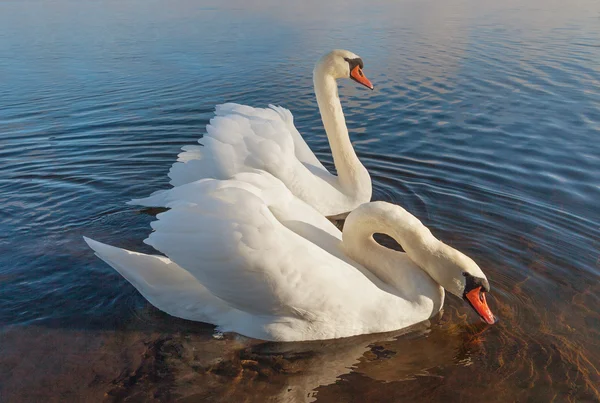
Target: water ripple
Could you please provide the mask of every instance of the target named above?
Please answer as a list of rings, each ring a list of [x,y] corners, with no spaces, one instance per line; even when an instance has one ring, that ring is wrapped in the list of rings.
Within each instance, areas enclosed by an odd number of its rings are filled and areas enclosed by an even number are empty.
[[[125,206],[124,201],[167,187],[167,172],[182,146],[194,143],[204,131],[216,104],[233,101],[262,107],[273,102],[292,109],[297,127],[327,167],[333,169],[329,147],[317,110],[310,77],[314,61],[325,49],[347,47],[360,54],[376,90],[371,92],[344,81],[340,93],[355,149],[373,177],[374,199],[398,203],[420,218],[437,237],[471,255],[489,275],[493,291],[489,299],[501,321],[493,328],[480,327],[461,301],[448,297],[443,317],[435,320],[424,335],[374,339],[364,344],[333,342],[326,348],[313,347],[316,360],[305,360],[310,379],[301,382],[289,374],[281,375],[303,393],[317,393],[319,401],[381,400],[426,401],[476,397],[492,401],[593,401],[599,399],[600,325],[599,252],[600,228],[600,142],[600,53],[595,4],[586,0],[579,8],[560,1],[541,4],[437,2],[433,10],[418,2],[349,3],[335,9],[336,19],[314,11],[326,6],[292,4],[285,8],[268,1],[249,4],[233,1],[203,7],[187,1],[168,8],[155,4],[134,8],[136,1],[101,6],[92,2],[44,8],[44,13],[30,13],[26,2],[0,4],[0,49],[13,57],[0,57],[0,231],[0,323],[23,326],[60,319],[74,327],[108,322],[116,316],[146,328],[158,322],[167,333],[179,327],[173,319],[154,311],[126,281],[92,255],[80,237],[86,235],[133,250],[152,252],[143,242],[153,216]],[[231,391],[263,382],[258,378],[230,383]],[[315,375],[322,366],[331,372]]]

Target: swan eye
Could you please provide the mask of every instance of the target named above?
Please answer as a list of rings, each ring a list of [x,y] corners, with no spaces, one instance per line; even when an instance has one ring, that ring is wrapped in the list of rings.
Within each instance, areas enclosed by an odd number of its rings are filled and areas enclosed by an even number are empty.
[[[466,277],[469,275],[467,272],[463,272],[462,274],[465,278]]]

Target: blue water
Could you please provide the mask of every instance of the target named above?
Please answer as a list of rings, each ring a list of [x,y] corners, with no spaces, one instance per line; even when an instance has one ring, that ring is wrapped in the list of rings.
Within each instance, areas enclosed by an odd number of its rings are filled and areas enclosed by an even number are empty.
[[[472,365],[461,365],[455,355],[433,366],[440,378],[385,379],[397,388],[416,391],[408,399],[454,397],[453,392],[498,398],[589,401],[599,399],[600,271],[600,4],[590,0],[571,2],[533,0],[522,2],[452,1],[296,2],[283,6],[274,1],[207,1],[141,2],[0,2],[0,324],[5,330],[50,325],[62,328],[116,329],[130,321],[160,322],[161,329],[178,329],[179,321],[155,314],[133,287],[92,254],[81,239],[83,234],[114,245],[147,252],[152,249],[142,244],[154,214],[123,204],[128,200],[168,186],[166,175],[180,148],[200,138],[216,104],[230,101],[257,106],[280,104],[294,112],[296,126],[330,169],[333,165],[312,90],[312,68],[318,56],[334,48],[346,48],[360,55],[376,91],[369,92],[348,81],[341,84],[342,103],[355,148],[374,179],[374,199],[397,202],[419,217],[439,238],[471,255],[490,277],[492,289],[490,304],[502,321],[487,332]],[[329,402],[354,396],[375,399],[391,395],[367,372],[357,370],[319,389],[316,397]],[[445,317],[432,325],[436,344],[424,336],[413,343],[435,352],[449,326],[460,323],[468,330],[476,319],[462,302],[449,298]],[[489,389],[460,389],[475,376]],[[397,341],[410,350],[411,342],[401,338]],[[358,374],[357,382],[342,382]]]

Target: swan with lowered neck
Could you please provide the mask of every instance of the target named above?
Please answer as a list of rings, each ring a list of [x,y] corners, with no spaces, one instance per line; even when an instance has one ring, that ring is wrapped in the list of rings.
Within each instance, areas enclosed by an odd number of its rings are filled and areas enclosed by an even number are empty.
[[[358,158],[351,143],[338,93],[336,79],[349,78],[373,90],[373,86],[363,73],[363,61],[358,55],[345,50],[335,50],[321,57],[313,71],[314,88],[321,116],[331,149],[337,176],[333,175],[322,165],[294,126],[292,114],[289,110],[271,105],[268,109],[256,108],[231,103],[216,106],[216,115],[207,127],[207,132],[199,142],[204,146],[186,146],[169,172],[172,186],[177,186],[204,178],[227,179],[238,173],[256,169],[265,170],[281,180],[293,194],[327,217],[343,216],[361,204],[371,200],[372,186],[369,174]]]
[[[157,203],[171,207],[152,224],[154,232],[144,241],[167,256],[145,255],[110,246],[85,238],[88,244],[98,256],[118,271],[137,288],[148,301],[158,308],[176,317],[215,324],[222,331],[231,331],[259,339],[285,341],[317,340],[388,331],[403,328],[430,318],[442,308],[445,290],[466,300],[487,323],[495,323],[485,299],[489,286],[485,275],[472,259],[436,239],[420,221],[401,207],[383,202],[366,203],[351,212],[347,218],[343,233],[313,208],[293,195],[283,183],[268,173],[242,173],[229,180],[200,180],[149,197],[144,203]],[[384,233],[394,238],[407,253],[390,250],[376,243],[373,233]]]

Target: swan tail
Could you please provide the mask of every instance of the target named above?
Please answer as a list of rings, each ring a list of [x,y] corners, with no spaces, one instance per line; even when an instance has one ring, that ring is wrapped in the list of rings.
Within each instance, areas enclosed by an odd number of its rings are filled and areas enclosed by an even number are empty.
[[[83,237],[85,241],[98,257],[112,267],[134,286],[153,306],[166,313],[180,318],[217,324],[220,315],[227,315],[230,310],[224,302],[210,293],[195,277],[166,257],[157,255],[149,255],[131,251],[104,244],[89,238]]]

